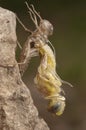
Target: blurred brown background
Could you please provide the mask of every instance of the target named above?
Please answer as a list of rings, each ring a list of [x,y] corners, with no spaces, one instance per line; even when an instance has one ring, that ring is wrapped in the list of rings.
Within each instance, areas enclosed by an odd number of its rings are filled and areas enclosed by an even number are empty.
[[[54,46],[56,50],[57,68],[57,72],[60,76],[63,79],[73,84],[74,88],[69,88],[71,87],[65,86],[63,87],[65,91],[67,100],[66,103],[66,108],[63,115],[59,117],[56,117],[49,113],[46,109],[47,106],[45,101],[42,97],[40,93],[36,90],[33,80],[35,76],[39,62],[39,58],[33,58],[30,63],[27,72],[23,75],[23,80],[28,87],[30,88],[33,99],[35,104],[39,110],[39,115],[45,119],[51,129],[52,130],[86,130],[86,77],[86,46],[86,4],[85,0],[27,0],[29,4],[33,4],[35,7],[37,11],[39,11],[42,17],[48,20],[53,24],[54,28],[54,32],[53,36],[51,36],[50,40]],[[26,1],[22,0],[0,0],[0,6],[8,9],[14,11],[25,25],[30,29],[34,30],[35,28],[27,12],[27,9],[24,3]],[[28,33],[26,33],[22,27],[17,22],[17,33],[18,39],[22,46],[25,41],[27,37]],[[17,53],[17,59],[19,54],[20,50],[18,48]]]

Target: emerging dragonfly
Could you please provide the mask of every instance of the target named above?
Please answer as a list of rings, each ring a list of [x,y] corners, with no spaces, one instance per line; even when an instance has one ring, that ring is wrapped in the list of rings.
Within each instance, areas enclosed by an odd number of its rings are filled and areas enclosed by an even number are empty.
[[[48,36],[52,35],[53,33],[53,26],[48,20],[42,19],[40,15],[38,14],[34,8],[33,4],[30,9],[27,3],[26,3],[27,6],[30,14],[30,16],[36,27],[36,30],[32,32],[30,30],[31,34],[28,38],[27,41],[24,46],[22,50],[21,56],[20,59],[20,65],[19,63],[20,72],[23,74],[26,69],[28,65],[29,59],[34,56],[40,55],[40,65],[39,65],[37,73],[35,78],[34,81],[39,91],[43,94],[45,99],[49,101],[48,108],[49,111],[57,115],[61,115],[63,113],[65,106],[65,98],[62,94],[61,96],[62,91],[63,93],[62,84],[65,83],[71,86],[72,86],[71,84],[65,81],[61,80],[61,79],[56,72],[56,65],[55,50],[53,46],[49,40],[48,41]],[[37,16],[40,20],[40,22],[38,25]],[[48,45],[49,43],[50,45],[50,46]],[[24,25],[23,26],[25,29]]]

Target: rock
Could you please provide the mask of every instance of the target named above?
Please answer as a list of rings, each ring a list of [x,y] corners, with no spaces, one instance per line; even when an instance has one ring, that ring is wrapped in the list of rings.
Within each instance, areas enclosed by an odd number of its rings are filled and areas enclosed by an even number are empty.
[[[15,58],[15,53],[17,44],[16,29],[16,18],[15,14],[10,11],[6,10],[7,9],[0,8],[0,130],[49,130],[48,126],[47,125],[44,120],[39,118],[37,109],[34,105],[30,92],[26,85],[25,85],[21,79],[21,75],[20,75],[18,66],[17,62]]]

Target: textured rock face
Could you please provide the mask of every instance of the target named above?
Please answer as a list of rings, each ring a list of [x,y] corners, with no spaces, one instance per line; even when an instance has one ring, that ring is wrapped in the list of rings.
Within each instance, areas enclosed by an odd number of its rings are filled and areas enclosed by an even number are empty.
[[[33,103],[30,93],[28,89],[23,82],[20,75],[18,65],[15,59],[16,41],[17,40],[16,35],[16,19],[15,14],[9,11],[2,8],[0,8],[0,130],[49,130],[49,129],[47,125],[43,119],[39,119],[37,110]]]

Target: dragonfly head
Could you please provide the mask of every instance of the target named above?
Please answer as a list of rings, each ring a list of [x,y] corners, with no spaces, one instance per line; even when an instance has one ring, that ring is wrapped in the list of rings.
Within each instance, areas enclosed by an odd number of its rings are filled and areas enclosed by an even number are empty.
[[[65,101],[63,100],[58,100],[56,103],[56,100],[55,102],[53,98],[52,100],[50,100],[48,107],[48,111],[54,114],[59,116],[60,115],[63,113],[65,106]]]

